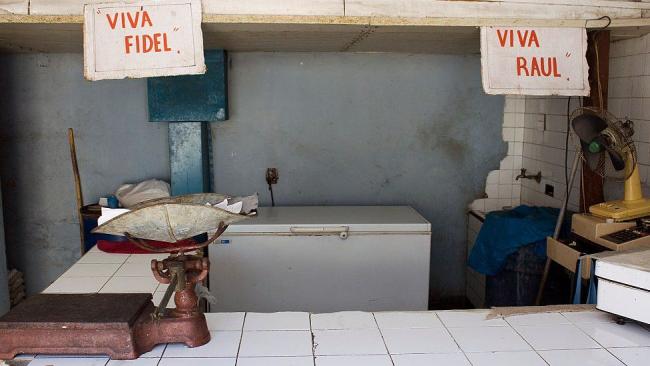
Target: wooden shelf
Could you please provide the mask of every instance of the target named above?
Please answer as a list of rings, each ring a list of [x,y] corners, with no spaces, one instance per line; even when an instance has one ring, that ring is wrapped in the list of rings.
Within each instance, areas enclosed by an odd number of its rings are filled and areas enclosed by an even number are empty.
[[[492,25],[509,26],[539,26],[599,28],[607,23],[603,20],[594,20],[595,15],[613,13],[622,17],[612,19],[611,27],[613,40],[631,38],[650,33],[650,18],[645,18],[646,12],[650,12],[650,3],[593,0],[593,3],[621,5],[625,7],[584,6],[587,0],[572,0],[579,5],[556,5],[561,0],[545,0],[550,3],[557,3],[549,8],[557,14],[556,19],[548,14],[531,13],[526,17],[520,17],[518,12],[539,7],[528,0],[500,1],[502,13],[496,12],[492,1],[440,1],[436,3],[453,3],[434,14],[451,15],[447,17],[391,17],[383,15],[360,16],[306,15],[247,15],[206,13],[203,17],[204,42],[206,48],[222,48],[232,51],[355,52],[395,52],[418,53],[479,54],[479,27]],[[82,52],[83,17],[79,15],[0,14],[0,52]],[[451,7],[465,4],[468,8],[467,16],[476,13],[478,3],[489,5],[484,14],[474,17],[462,17]],[[580,7],[591,10],[580,14],[572,13],[571,9]],[[403,11],[403,15],[413,15],[407,11]]]

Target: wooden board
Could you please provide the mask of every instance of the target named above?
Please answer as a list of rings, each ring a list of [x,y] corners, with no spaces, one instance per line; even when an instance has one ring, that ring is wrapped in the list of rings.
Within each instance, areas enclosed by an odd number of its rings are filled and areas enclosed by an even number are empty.
[[[595,19],[605,15],[615,18],[625,17],[641,18],[643,9],[650,9],[650,4],[625,2],[625,1],[531,1],[467,1],[425,0],[396,1],[391,0],[345,0],[345,14],[351,16],[380,16],[403,17],[427,17],[431,16],[450,17],[467,17],[488,18],[492,17],[554,19]]]
[[[563,18],[547,19],[536,18],[534,12],[523,18],[514,18],[505,13],[498,17],[482,16],[471,18],[466,16],[446,18],[437,13],[435,17],[406,18],[382,16],[318,16],[310,15],[298,16],[276,15],[228,15],[203,13],[204,45],[206,49],[220,48],[232,51],[335,52],[341,51],[360,52],[391,52],[460,54],[479,53],[479,33],[476,27],[494,25],[510,26],[599,27],[606,25],[605,21],[586,20],[582,14],[567,15]],[[83,17],[78,15],[9,15],[0,13],[0,52],[82,52],[82,29]],[[614,18],[610,27],[613,40],[633,38],[650,32],[650,18]],[[650,6],[650,3],[631,3],[635,6]]]

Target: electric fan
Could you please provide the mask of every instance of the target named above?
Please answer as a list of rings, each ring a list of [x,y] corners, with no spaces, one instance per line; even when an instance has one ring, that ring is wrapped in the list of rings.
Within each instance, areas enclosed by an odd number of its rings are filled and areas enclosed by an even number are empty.
[[[642,193],[635,146],[631,138],[634,132],[632,120],[621,121],[607,111],[584,107],[574,111],[570,117],[573,130],[579,141],[580,155],[590,170],[603,177],[616,177],[624,179],[624,199],[600,203],[590,207],[588,212],[600,217],[623,221],[650,215],[650,200],[643,197]]]

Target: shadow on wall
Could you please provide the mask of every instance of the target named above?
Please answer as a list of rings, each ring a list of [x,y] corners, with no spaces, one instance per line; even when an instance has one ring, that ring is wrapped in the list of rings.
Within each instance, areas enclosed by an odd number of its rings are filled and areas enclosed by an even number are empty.
[[[0,55],[0,86],[0,172],[4,197],[5,226],[8,262],[25,273],[28,293],[32,294],[42,290],[67,269],[79,256],[79,237],[73,181],[66,135],[67,127],[75,128],[81,175],[86,203],[96,202],[99,196],[113,192],[121,184],[149,178],[169,179],[169,162],[166,124],[148,123],[146,104],[146,80],[129,80],[88,82],[83,80],[82,56],[78,54],[16,54],[12,55]]]
[[[232,62],[229,87],[231,120],[213,125],[214,181],[218,191],[236,194],[260,193],[262,204],[271,204],[264,176],[267,167],[278,167],[281,181],[274,187],[276,205],[411,205],[432,223],[431,280],[431,306],[436,307],[457,306],[464,298],[465,276],[466,208],[471,201],[482,194],[488,171],[498,168],[507,146],[502,139],[504,97],[484,95],[481,84],[479,56],[327,53],[236,53],[230,55]]]

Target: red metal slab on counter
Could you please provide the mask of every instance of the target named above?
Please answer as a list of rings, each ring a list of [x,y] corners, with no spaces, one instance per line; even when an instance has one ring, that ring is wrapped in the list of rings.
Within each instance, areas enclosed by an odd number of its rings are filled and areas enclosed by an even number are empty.
[[[114,359],[134,359],[151,350],[156,344],[176,342],[184,343],[191,347],[197,346],[207,343],[210,337],[203,315],[185,319],[153,319],[154,306],[151,300],[151,294],[40,294],[28,299],[0,319],[0,359],[11,359],[18,354],[82,354],[86,355],[105,354]]]

